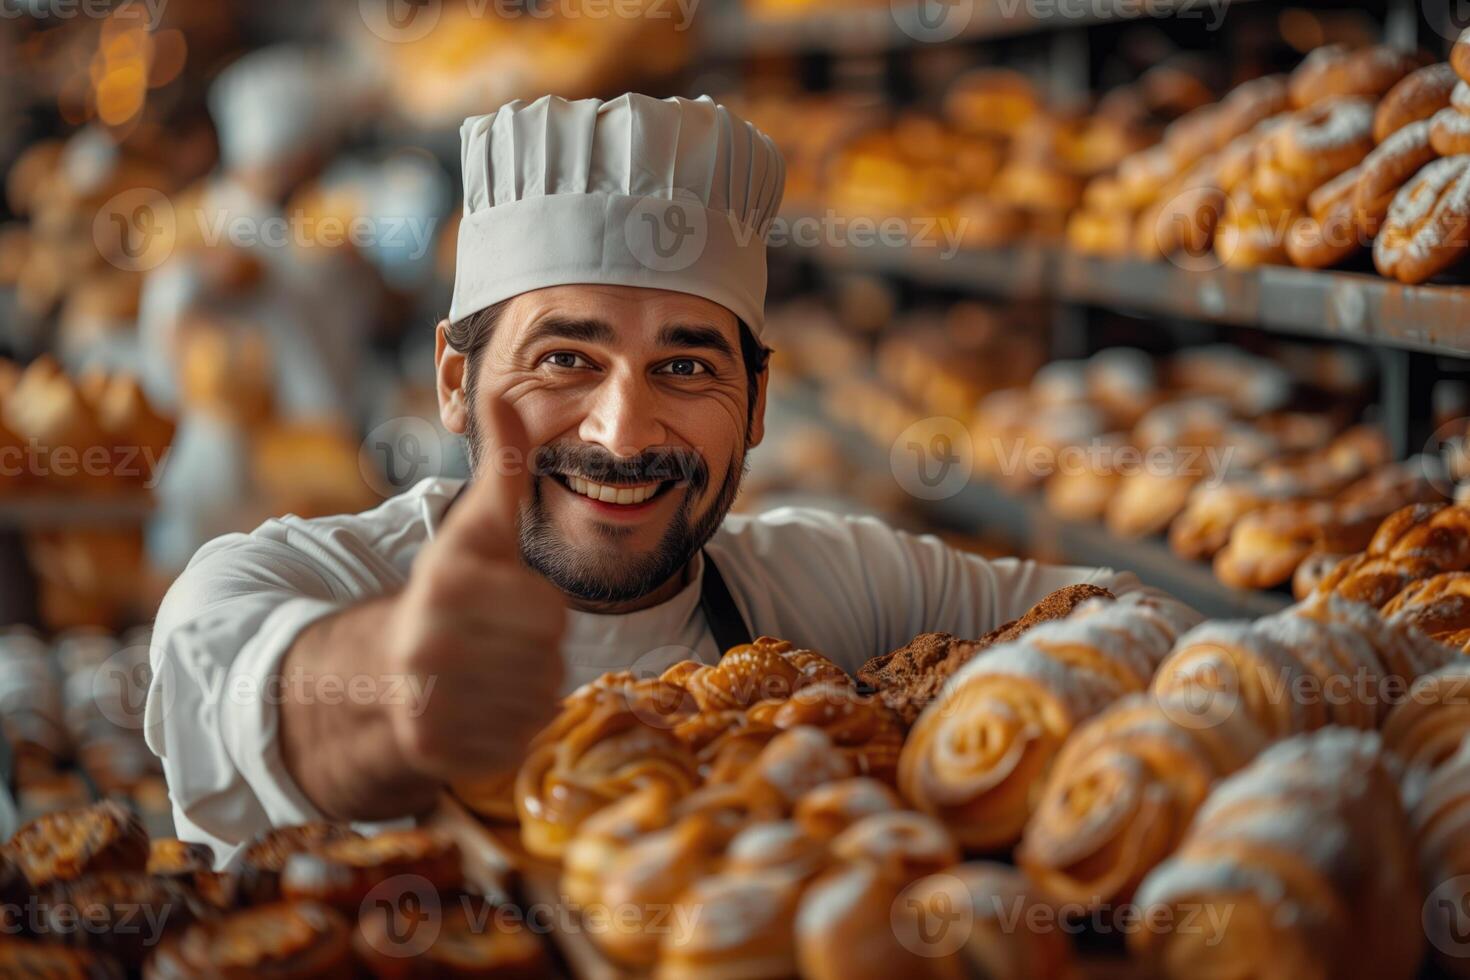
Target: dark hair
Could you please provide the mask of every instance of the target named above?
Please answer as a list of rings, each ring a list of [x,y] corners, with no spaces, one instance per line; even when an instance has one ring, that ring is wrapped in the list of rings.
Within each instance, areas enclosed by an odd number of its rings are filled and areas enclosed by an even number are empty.
[[[473,398],[477,364],[507,306],[512,300],[506,299],[448,325],[446,338],[449,345],[465,356],[467,361],[466,394]],[[741,355],[748,381],[748,425],[753,424],[760,374],[766,369],[771,351],[760,343],[744,320],[738,320],[738,329]]]

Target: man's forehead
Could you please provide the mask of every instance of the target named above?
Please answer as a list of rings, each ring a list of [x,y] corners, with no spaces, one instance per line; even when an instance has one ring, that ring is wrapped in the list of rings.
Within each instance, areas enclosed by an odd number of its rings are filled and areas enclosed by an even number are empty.
[[[656,341],[669,325],[715,328],[732,340],[737,338],[738,322],[732,312],[708,299],[674,291],[626,286],[588,284],[549,287],[516,296],[507,308],[505,318],[524,330],[540,322],[556,319],[603,323],[614,329],[620,338]]]

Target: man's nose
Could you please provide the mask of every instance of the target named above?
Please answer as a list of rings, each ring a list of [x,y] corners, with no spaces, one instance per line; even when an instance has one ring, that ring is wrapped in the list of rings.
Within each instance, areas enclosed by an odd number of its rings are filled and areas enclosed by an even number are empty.
[[[658,416],[657,395],[645,379],[618,372],[610,374],[591,396],[579,433],[582,441],[599,445],[617,457],[628,457],[666,443],[667,433]]]

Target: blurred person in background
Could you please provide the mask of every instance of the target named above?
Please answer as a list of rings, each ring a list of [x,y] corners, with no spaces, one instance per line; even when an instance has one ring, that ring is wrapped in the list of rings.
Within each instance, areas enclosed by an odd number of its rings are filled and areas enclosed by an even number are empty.
[[[386,822],[427,811],[444,782],[510,772],[567,689],[617,669],[652,676],[679,659],[715,662],[724,650],[764,634],[822,651],[850,670],[930,629],[978,637],[1061,586],[1087,581],[1120,592],[1140,587],[1131,573],[980,558],[869,519],[787,507],[754,516],[730,514],[751,449],[763,440],[768,351],[762,343],[766,281],[765,233],[781,202],[785,166],[770,139],[713,101],[625,96],[609,101],[544,98],[467,120],[461,130],[464,196],[452,309],[438,325],[435,355],[440,419],[468,442],[472,480],[427,479],[370,511],[312,520],[288,516],[202,547],[162,603],[153,636],[146,736],[166,769],[179,837],[211,844],[221,862],[266,828],[317,819]]]

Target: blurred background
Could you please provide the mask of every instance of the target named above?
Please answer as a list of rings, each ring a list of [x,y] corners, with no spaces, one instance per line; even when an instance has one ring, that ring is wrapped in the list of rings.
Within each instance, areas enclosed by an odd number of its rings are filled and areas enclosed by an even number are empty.
[[[513,98],[710,94],[742,112],[781,144],[790,170],[782,221],[773,232],[769,343],[776,349],[768,441],[757,451],[741,509],[792,501],[880,514],[979,551],[1129,567],[1216,615],[1258,615],[1287,604],[1292,572],[1324,543],[1307,538],[1275,580],[1249,580],[1210,564],[1233,523],[1271,495],[1207,499],[1189,534],[1170,529],[1200,495],[1203,471],[1176,458],[1181,446],[1229,448],[1235,468],[1291,475],[1292,500],[1323,504],[1354,485],[1377,506],[1452,489],[1465,392],[1455,270],[1409,302],[1359,254],[1337,271],[1275,281],[1197,248],[1181,257],[1136,233],[1196,161],[1223,148],[1190,143],[1189,130],[1243,82],[1295,68],[1314,48],[1392,43],[1442,59],[1459,30],[1448,5],[1160,0],[367,0],[304,4],[267,0],[0,0],[0,625],[0,707],[26,812],[117,791],[166,822],[166,793],[140,735],[148,623],[166,586],[203,541],[286,512],[309,516],[363,509],[427,476],[464,474],[463,449],[438,424],[432,373],[433,326],[449,307],[460,193],[458,123]],[[1016,465],[995,436],[1050,450],[1087,446],[1089,464],[1063,471]],[[1129,472],[1097,463],[1125,450],[1162,453],[1161,466]]]

